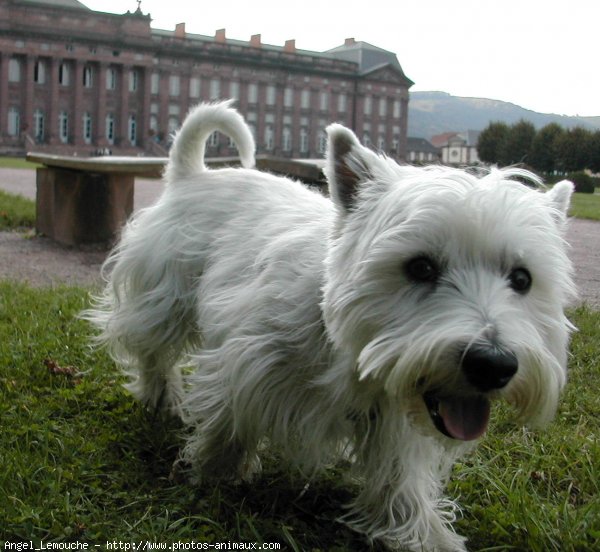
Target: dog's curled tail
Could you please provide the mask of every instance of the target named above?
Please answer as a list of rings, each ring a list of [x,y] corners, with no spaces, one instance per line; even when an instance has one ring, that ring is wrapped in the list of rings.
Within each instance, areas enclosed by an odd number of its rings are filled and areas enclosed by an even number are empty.
[[[207,104],[200,104],[190,110],[181,128],[176,134],[170,152],[169,159],[166,169],[166,175],[170,183],[175,182],[181,178],[185,178],[206,170],[204,159],[206,142],[213,132],[219,131],[228,136],[234,141],[238,149],[242,166],[248,168],[255,167],[255,144],[251,131],[240,114],[231,107],[232,100],[222,102]]]

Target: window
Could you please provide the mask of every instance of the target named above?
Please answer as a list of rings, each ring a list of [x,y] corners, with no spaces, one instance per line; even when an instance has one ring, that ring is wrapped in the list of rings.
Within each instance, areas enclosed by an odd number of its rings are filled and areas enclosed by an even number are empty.
[[[367,115],[371,115],[372,111],[372,100],[371,96],[365,96],[364,101],[364,114]]]
[[[129,92],[136,92],[138,89],[138,76],[139,74],[137,70],[134,69],[129,71]]]
[[[321,111],[328,111],[329,96],[328,92],[324,91],[323,90],[320,94],[320,102],[319,107]]]
[[[230,88],[229,97],[235,100],[239,100],[240,98],[240,86],[239,82],[235,81],[234,81],[230,83]]]
[[[395,100],[393,104],[393,117],[396,118],[400,118],[401,116],[401,103],[399,100]]]
[[[304,127],[300,129],[300,153],[304,154],[308,153],[309,149],[308,129],[304,128]]]
[[[37,60],[34,65],[34,82],[38,84],[45,84],[45,65],[43,61]]]
[[[275,105],[276,101],[276,90],[275,86],[269,84],[266,88],[266,104],[271,106]]]
[[[20,131],[20,113],[19,109],[15,107],[11,107],[8,112],[8,134],[14,137],[19,135]]]
[[[221,84],[219,79],[211,79],[210,84],[210,100],[216,100],[220,99],[221,93]]]
[[[69,126],[68,112],[62,111],[59,115],[59,138],[62,143],[67,143],[69,138],[69,133],[68,124]]]
[[[214,131],[210,136],[208,140],[208,143],[209,147],[218,147],[219,143],[219,135],[218,131]]]
[[[265,149],[268,151],[272,151],[274,148],[274,134],[273,127],[270,125],[266,125],[265,128],[265,133],[264,137],[265,145]]]
[[[292,88],[288,87],[284,89],[284,106],[290,108],[288,107],[293,107],[293,96],[294,96]]]
[[[256,83],[252,83],[248,85],[248,102],[251,103],[257,103],[258,99],[258,86]]]
[[[93,84],[93,74],[92,67],[88,65],[86,65],[83,70],[83,86],[87,88],[91,88]]]
[[[86,112],[83,116],[83,136],[85,144],[91,144],[92,140],[92,118],[90,113]]]
[[[137,129],[136,118],[133,114],[129,116],[128,123],[128,138],[131,145],[135,147],[137,140]]]
[[[34,135],[36,142],[44,142],[45,126],[45,119],[43,111],[37,108],[34,113]]]
[[[107,69],[106,82],[106,89],[109,90],[115,90],[117,86],[117,72],[116,68],[112,67],[111,67]]]
[[[301,107],[302,109],[306,109],[310,108],[310,90],[304,89],[306,90],[302,90],[301,95]]]
[[[385,150],[385,137],[383,136],[379,136],[378,141],[378,150],[382,152],[386,151]]]
[[[347,99],[347,97],[345,93],[340,93],[338,97],[338,103],[337,108],[339,113],[342,113],[346,111]]]
[[[285,126],[283,129],[282,136],[282,148],[284,152],[290,152],[292,149],[292,135],[291,130],[289,126]]]
[[[155,95],[159,94],[159,89],[160,75],[157,73],[152,73],[151,78],[151,94]]]
[[[317,137],[317,150],[319,154],[325,154],[327,147],[327,136],[324,130],[320,130]]]
[[[171,75],[169,78],[169,95],[172,96],[179,96],[180,94],[180,76],[178,75]]]
[[[380,98],[379,103],[379,117],[383,117],[387,116],[387,99],[385,98]]]
[[[189,94],[190,98],[199,98],[200,96],[200,89],[201,83],[200,78],[196,77],[191,77],[189,83]]]
[[[20,82],[21,78],[21,64],[19,60],[15,58],[11,58],[9,61],[9,82]]]
[[[170,116],[168,120],[168,133],[171,138],[178,129],[180,125],[179,118],[176,116]]]
[[[113,113],[106,114],[105,125],[105,133],[106,139],[110,145],[114,144],[115,134],[115,119]]]
[[[64,62],[59,65],[59,69],[58,80],[60,85],[64,86],[68,86],[70,82],[70,80],[69,65]]]

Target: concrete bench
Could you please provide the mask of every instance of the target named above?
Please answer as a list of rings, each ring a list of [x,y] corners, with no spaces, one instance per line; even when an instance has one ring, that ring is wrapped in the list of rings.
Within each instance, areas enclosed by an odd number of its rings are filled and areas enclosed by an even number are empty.
[[[28,152],[26,160],[43,165],[36,172],[36,231],[66,245],[98,244],[110,246],[118,236],[120,230],[133,211],[133,198],[135,178],[160,178],[168,158],[106,157],[81,158]],[[292,160],[261,156],[257,156],[257,168],[294,177],[310,184],[323,185],[322,160]],[[207,164],[212,167],[240,164],[237,158],[206,159]]]

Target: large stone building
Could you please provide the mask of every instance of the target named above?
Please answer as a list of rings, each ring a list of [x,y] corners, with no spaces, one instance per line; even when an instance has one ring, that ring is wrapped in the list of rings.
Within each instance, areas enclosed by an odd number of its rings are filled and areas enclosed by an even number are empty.
[[[31,150],[86,154],[102,149],[124,154],[165,154],[171,134],[180,125],[189,108],[200,101],[234,98],[256,136],[258,152],[285,157],[320,157],[325,151],[325,126],[337,120],[354,130],[362,141],[396,158],[406,157],[406,135],[410,81],[404,74],[395,54],[350,38],[343,45],[323,53],[297,49],[292,39],[280,47],[263,44],[260,35],[253,35],[249,41],[232,40],[220,29],[211,37],[187,33],[183,22],[170,31],[151,28],[151,17],[140,9],[120,15],[93,11],[76,0],[0,0],[0,152]],[[207,155],[231,155],[235,153],[225,136],[212,136]]]

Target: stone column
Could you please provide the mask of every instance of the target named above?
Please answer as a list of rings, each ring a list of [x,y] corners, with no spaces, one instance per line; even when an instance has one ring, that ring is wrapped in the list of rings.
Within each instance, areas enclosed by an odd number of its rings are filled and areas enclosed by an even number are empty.
[[[74,65],[74,106],[71,115],[70,125],[71,142],[76,146],[83,146],[83,82],[85,66],[84,62],[81,60],[75,60]]]
[[[151,95],[151,81],[152,67],[139,67],[140,75],[138,86],[142,86],[142,107],[138,124],[139,131],[138,134],[138,144],[143,148],[148,149],[150,140],[153,138],[149,135],[150,127]]]
[[[122,65],[121,68],[120,91],[120,97],[121,103],[119,115],[119,124],[117,125],[118,131],[117,143],[120,147],[125,148],[130,147],[128,128],[129,114],[129,76],[130,66],[126,65]]]
[[[53,145],[59,143],[58,136],[58,113],[59,91],[59,70],[60,60],[53,57],[50,59],[49,82],[49,104],[48,115],[45,126],[46,129],[47,143]]]
[[[10,57],[8,54],[0,52],[0,137],[3,137],[7,135],[9,99],[8,86],[8,69]]]
[[[23,73],[21,76],[24,83],[24,103],[23,116],[21,120],[21,131],[25,132],[34,138],[33,133],[34,129],[33,120],[33,109],[34,87],[34,69],[35,59],[31,56],[27,54],[25,62],[25,68]]]
[[[98,72],[97,95],[97,107],[95,111],[95,118],[93,121],[93,143],[99,148],[107,147],[106,134],[106,101],[107,95],[106,91],[107,85],[107,81],[108,63],[100,63]]]

